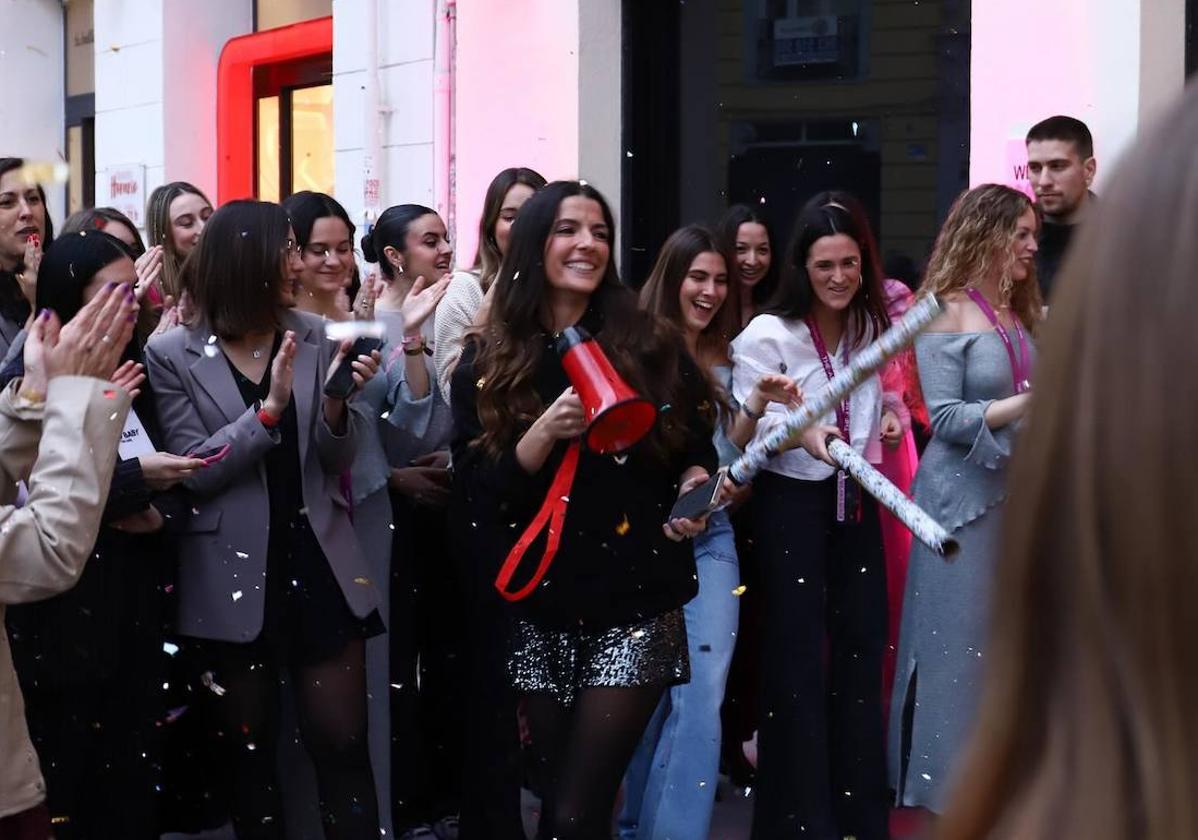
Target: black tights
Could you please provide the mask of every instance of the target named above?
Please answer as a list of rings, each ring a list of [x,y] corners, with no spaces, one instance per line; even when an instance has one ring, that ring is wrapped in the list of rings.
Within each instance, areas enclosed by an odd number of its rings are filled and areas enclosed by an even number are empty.
[[[665,690],[664,685],[627,688],[597,687],[581,689],[572,707],[565,707],[550,694],[531,694],[526,697],[526,712],[531,734],[531,751],[545,785],[541,819],[537,835],[538,840],[610,840],[614,804],[623,775],[649,720]]]
[[[367,743],[364,641],[353,640],[331,658],[319,663],[290,668],[301,735],[315,768],[326,839],[379,837],[378,808]],[[214,674],[215,683],[225,690],[216,704],[216,722],[231,753],[231,807],[235,831],[239,840],[282,840],[284,829],[276,769],[279,730],[280,673],[274,664],[239,659],[226,661]]]

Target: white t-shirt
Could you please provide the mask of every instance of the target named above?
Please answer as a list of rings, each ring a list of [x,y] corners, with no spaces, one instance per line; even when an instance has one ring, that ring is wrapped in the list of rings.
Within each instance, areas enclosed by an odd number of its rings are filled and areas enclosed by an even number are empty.
[[[805,395],[811,396],[827,385],[828,379],[807,326],[802,320],[763,314],[755,317],[732,343],[733,379],[733,396],[742,405],[759,379],[764,373],[784,374],[795,380]],[[872,463],[881,463],[880,425],[882,409],[882,389],[880,376],[874,374],[853,391],[850,398],[850,434],[852,446]],[[834,468],[797,447],[771,459],[765,468],[783,476],[806,480],[821,480],[834,476]],[[761,438],[780,424],[787,410],[784,406],[771,402],[757,427],[756,438]],[[840,344],[830,352],[833,371],[839,373],[843,366],[843,343],[849,340],[852,329],[846,329]],[[823,423],[836,426],[836,414],[834,410],[821,419]],[[852,349],[857,351],[866,345],[864,341]]]

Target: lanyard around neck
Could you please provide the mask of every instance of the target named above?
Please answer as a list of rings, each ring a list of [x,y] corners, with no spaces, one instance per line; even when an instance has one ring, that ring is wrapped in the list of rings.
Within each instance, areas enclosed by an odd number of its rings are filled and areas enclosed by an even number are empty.
[[[1027,341],[1018,317],[1013,318],[1019,349],[1018,359],[1009,333],[1000,321],[990,304],[976,288],[967,288],[966,292],[990,322],[1002,342],[1007,352],[1012,373],[1015,394],[1019,394],[1030,390],[1030,361],[1028,357]]]

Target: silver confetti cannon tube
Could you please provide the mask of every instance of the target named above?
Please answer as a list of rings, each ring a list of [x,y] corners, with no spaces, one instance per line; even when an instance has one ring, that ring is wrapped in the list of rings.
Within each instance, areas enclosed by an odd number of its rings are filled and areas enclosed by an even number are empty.
[[[828,452],[841,468],[856,480],[863,488],[907,527],[917,539],[934,551],[946,557],[954,556],[959,548],[958,544],[939,523],[907,497],[902,491],[873,466],[851,446],[835,436],[829,436],[827,443]]]
[[[793,435],[799,434],[817,423],[863,381],[881,369],[890,358],[909,345],[942,311],[942,305],[933,295],[927,295],[920,298],[903,317],[875,341],[854,356],[847,367],[835,375],[823,389],[805,399],[801,406],[788,412],[783,424],[758,441],[751,442],[740,457],[729,467],[729,476],[739,485],[751,480]]]

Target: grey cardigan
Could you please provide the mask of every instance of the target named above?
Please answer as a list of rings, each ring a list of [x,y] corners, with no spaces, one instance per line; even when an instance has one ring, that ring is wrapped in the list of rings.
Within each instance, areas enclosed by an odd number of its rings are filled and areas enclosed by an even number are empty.
[[[167,447],[171,452],[182,454],[231,445],[227,457],[203,469],[184,483],[193,495],[193,514],[180,541],[178,583],[178,632],[215,640],[246,642],[255,639],[262,629],[268,537],[269,505],[263,455],[279,442],[278,433],[264,428],[253,407],[246,407],[223,354],[217,350],[206,325],[178,327],[150,341],[146,349],[146,362]],[[297,413],[303,497],[308,518],[352,613],[363,618],[379,604],[379,595],[349,518],[349,506],[340,488],[340,476],[352,466],[356,441],[369,417],[351,400],[344,435],[335,435],[323,419],[321,389],[337,346],[325,339],[320,318],[293,310],[285,313],[283,327],[296,333],[293,396]]]

